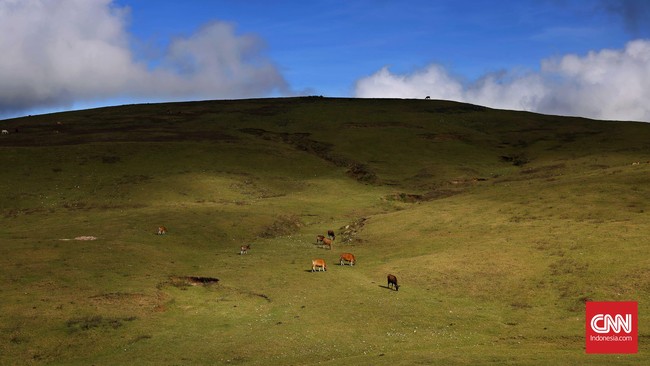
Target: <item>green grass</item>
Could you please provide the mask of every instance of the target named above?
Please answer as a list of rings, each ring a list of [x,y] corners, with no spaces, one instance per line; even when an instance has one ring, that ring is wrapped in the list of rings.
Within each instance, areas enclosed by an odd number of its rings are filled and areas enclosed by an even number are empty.
[[[123,106],[0,121],[12,134],[0,138],[0,233],[0,365],[69,365],[320,364],[429,365],[647,364],[650,263],[648,242],[650,126],[642,123],[597,121],[494,110],[444,101],[290,98]],[[639,301],[639,353],[635,355],[587,355],[584,351],[584,302],[589,301]],[[333,228],[340,234],[332,252],[316,247],[314,237]],[[352,251],[359,261],[355,267],[337,265],[339,252]],[[311,274],[311,258],[325,258],[329,271]],[[386,273],[397,274],[401,287],[399,292],[386,289]],[[217,278],[217,284],[195,285],[183,279],[189,276]],[[343,241],[347,224],[355,227],[353,241]],[[158,225],[168,226],[169,235],[154,235]],[[238,255],[241,244],[252,244],[248,255]],[[84,235],[96,236],[94,241],[65,240]]]

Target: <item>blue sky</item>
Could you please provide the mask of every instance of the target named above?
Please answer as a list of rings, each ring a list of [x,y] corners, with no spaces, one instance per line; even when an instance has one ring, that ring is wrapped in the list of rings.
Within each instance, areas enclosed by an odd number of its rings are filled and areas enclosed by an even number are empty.
[[[650,121],[650,109],[643,98],[650,90],[650,2],[639,0],[448,1],[334,0],[313,1],[103,0],[0,0],[0,49],[4,50],[0,66],[0,118],[48,112],[128,103],[309,95],[340,97],[378,97],[451,99],[500,108],[597,118]]]

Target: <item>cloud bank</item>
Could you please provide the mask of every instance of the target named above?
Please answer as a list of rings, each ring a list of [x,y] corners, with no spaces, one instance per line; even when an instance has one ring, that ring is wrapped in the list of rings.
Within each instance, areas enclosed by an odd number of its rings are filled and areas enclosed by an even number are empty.
[[[356,82],[355,91],[357,97],[372,98],[422,98],[428,95],[435,99],[449,99],[497,108],[532,111],[541,113],[580,116],[598,119],[650,121],[650,106],[645,97],[650,94],[650,40],[637,40],[628,43],[623,49],[594,51],[584,55],[571,55],[543,60],[539,71],[505,71],[488,74],[473,83],[466,83],[454,77],[444,67],[434,64],[408,74],[394,74],[386,67]]]
[[[214,22],[206,25],[190,36],[173,39],[162,57],[156,60],[137,60],[130,47],[130,38],[127,32],[128,8],[115,7],[110,0],[0,0],[0,110],[0,115],[56,106],[69,106],[78,101],[89,101],[120,97],[174,100],[188,98],[197,99],[254,97],[288,89],[286,82],[276,67],[264,54],[264,42],[254,35],[237,35],[233,24]]]

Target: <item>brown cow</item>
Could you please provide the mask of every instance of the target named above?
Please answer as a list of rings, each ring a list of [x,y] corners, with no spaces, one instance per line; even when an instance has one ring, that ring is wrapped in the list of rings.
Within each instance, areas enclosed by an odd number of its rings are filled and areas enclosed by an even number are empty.
[[[387,279],[388,285],[389,290],[393,284],[395,291],[398,291],[399,287],[396,276],[392,275],[393,274],[388,274]]]
[[[322,242],[322,246],[328,247],[331,251],[332,247],[332,240],[331,240],[328,238],[324,238]]]
[[[344,265],[346,261],[351,265],[349,266],[353,266],[356,262],[355,256],[351,253],[342,253],[340,256],[340,265],[342,266]]]
[[[327,235],[329,239],[334,240],[335,240],[335,234],[333,230],[328,230]]]
[[[318,267],[318,271],[322,271],[320,270],[326,271],[326,264],[324,260],[322,259],[313,259],[312,262],[312,272],[315,272]]]
[[[240,255],[247,254],[247,253],[250,248],[250,243],[249,245],[241,246],[240,251]]]
[[[167,228],[164,226],[160,226],[158,229],[157,233],[158,235],[162,235],[167,233]]]

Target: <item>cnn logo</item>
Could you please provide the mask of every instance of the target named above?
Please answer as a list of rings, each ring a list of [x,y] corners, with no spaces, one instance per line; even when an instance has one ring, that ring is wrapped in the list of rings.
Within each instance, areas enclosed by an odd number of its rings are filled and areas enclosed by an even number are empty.
[[[586,302],[586,353],[638,353],[638,306],[637,302]]]

